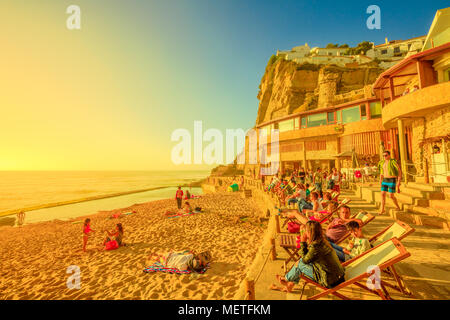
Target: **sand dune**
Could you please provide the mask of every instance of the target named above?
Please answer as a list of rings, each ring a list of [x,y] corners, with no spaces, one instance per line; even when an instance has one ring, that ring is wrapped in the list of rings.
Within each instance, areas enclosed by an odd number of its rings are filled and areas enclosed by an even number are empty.
[[[82,224],[74,224],[70,221],[55,221],[17,227],[0,227],[0,299],[231,299],[237,290],[261,243],[265,226],[261,227],[256,219],[257,209],[251,200],[241,198],[238,194],[206,194],[202,198],[189,201],[193,207],[198,206],[204,208],[206,212],[182,218],[169,219],[163,214],[168,210],[176,210],[175,200],[164,200],[134,205],[128,208],[91,215],[91,227],[96,231],[89,241],[87,254],[82,252]],[[147,259],[151,252],[163,253],[171,249],[180,250],[191,249],[197,251],[210,250],[214,260],[209,270],[203,275],[175,275],[160,273],[147,274],[142,270],[152,262]],[[112,230],[118,221],[124,225],[126,246],[114,251],[98,251],[105,235],[102,231],[106,229]],[[81,289],[68,289],[66,283],[69,276],[66,271],[70,265],[79,266],[81,271]],[[107,219],[114,213],[136,210],[135,214],[117,219]],[[248,222],[241,222],[237,216],[249,216]]]

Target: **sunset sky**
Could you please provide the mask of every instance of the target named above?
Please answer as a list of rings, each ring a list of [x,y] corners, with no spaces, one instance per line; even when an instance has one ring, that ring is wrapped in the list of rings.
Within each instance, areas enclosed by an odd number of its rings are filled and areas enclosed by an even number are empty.
[[[0,7],[0,170],[146,170],[201,169],[211,167],[206,165],[176,166],[171,162],[171,149],[176,143],[171,141],[171,133],[179,127],[193,131],[194,120],[202,120],[204,128],[231,129],[249,129],[254,125],[258,106],[258,87],[268,60],[277,49],[286,50],[306,42],[311,46],[326,46],[329,42],[352,45],[366,40],[380,44],[386,39],[405,39],[426,35],[437,10],[448,6],[448,1],[344,1],[333,1],[157,0],[153,1],[61,0],[1,0]],[[366,8],[372,4],[380,5],[382,16],[382,30],[366,29]],[[81,7],[81,30],[67,30],[66,25],[66,9],[71,3]]]

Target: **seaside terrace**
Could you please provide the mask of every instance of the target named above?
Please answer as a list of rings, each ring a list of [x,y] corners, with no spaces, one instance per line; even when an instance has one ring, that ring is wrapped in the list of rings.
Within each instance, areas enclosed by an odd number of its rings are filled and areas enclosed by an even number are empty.
[[[430,175],[433,182],[440,183],[450,182],[449,155],[449,145],[448,121],[450,117],[450,42],[437,47],[429,49],[409,57],[380,75],[374,85],[375,93],[382,103],[382,123],[385,128],[399,130],[399,159],[412,160],[409,164],[405,161],[401,161],[403,172],[408,172],[405,178],[410,180],[415,176],[423,176],[427,184],[430,180]]]
[[[352,151],[369,158],[378,156],[381,141],[389,149],[396,149],[397,145],[394,139],[396,130],[384,130],[382,123],[382,110],[380,100],[376,96],[352,101],[329,107],[307,111],[272,120],[261,124],[256,127],[258,131],[265,131],[268,137],[268,145],[270,141],[270,132],[273,128],[279,130],[281,170],[296,169],[301,166],[313,169],[318,167],[329,168],[335,167],[339,169],[350,166]]]

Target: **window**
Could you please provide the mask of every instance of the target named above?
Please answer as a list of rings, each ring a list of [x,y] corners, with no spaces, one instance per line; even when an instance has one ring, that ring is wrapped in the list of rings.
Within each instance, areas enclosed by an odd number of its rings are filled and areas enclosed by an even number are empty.
[[[358,121],[360,121],[360,106],[357,106],[353,107],[345,109],[342,110],[342,116],[343,124],[350,123]]]
[[[361,105],[360,108],[361,120],[367,120],[367,118],[366,105],[364,104],[365,105]]]
[[[294,118],[294,130],[296,130],[300,129],[300,118],[296,117],[298,118]]]
[[[270,135],[270,125],[263,127],[259,130],[263,133],[261,134],[263,134],[267,136]]]
[[[307,123],[308,121],[308,127],[315,127],[325,125],[327,125],[327,113],[319,113],[321,114],[317,114],[309,115],[308,118]]]
[[[294,120],[292,119],[284,121],[278,123],[278,128],[280,132],[285,132],[294,130]]]
[[[341,110],[340,110],[336,112],[337,123],[339,124],[342,123],[341,116]]]
[[[447,69],[443,71],[444,73],[444,82],[450,81],[450,68]]]
[[[400,53],[400,47],[399,46],[397,47],[394,48],[394,53]]]
[[[373,102],[371,103],[370,104],[370,115],[371,119],[380,118],[381,118],[382,109],[381,104],[381,102]]]
[[[307,128],[307,119],[306,117],[302,117],[301,120],[301,127],[302,129]]]
[[[382,56],[383,55],[387,54],[388,50],[386,49],[382,50],[381,51]]]
[[[335,113],[333,112],[329,112],[328,115],[328,124],[334,124],[336,123],[335,118]]]

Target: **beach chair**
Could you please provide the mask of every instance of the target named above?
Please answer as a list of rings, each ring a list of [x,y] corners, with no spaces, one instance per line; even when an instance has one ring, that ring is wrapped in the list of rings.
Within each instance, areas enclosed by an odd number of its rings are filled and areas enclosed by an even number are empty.
[[[369,238],[369,241],[372,247],[375,247],[391,239],[396,238],[400,241],[415,231],[415,229],[404,223],[400,221],[396,221],[378,233]],[[386,285],[406,295],[410,295],[412,294],[406,286],[402,278],[395,269],[394,266],[392,266],[383,271],[390,276],[395,280],[397,284],[393,285],[386,283]]]
[[[384,242],[359,256],[344,263],[345,271],[345,281],[337,286],[330,289],[322,286],[311,279],[302,275],[299,277],[305,281],[302,291],[300,299],[303,297],[303,292],[307,283],[322,291],[314,296],[308,298],[308,300],[315,300],[331,294],[345,300],[352,300],[340,292],[338,292],[352,285],[355,285],[379,296],[384,300],[392,299],[387,291],[386,287],[391,287],[391,285],[379,277],[374,284],[372,280],[377,276],[376,267],[382,272],[389,269],[393,270],[395,264],[411,256],[397,238],[393,238]],[[362,283],[363,280],[370,277],[367,281]],[[369,288],[368,282],[373,285]]]

